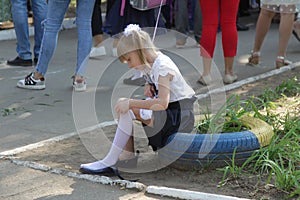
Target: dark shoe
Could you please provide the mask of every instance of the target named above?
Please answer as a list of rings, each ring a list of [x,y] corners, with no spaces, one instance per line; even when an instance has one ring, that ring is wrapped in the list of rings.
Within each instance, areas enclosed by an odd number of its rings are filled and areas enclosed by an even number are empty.
[[[245,31],[249,30],[249,27],[245,25],[238,23],[235,25],[237,26],[237,30],[240,31]]]
[[[145,85],[146,81],[143,77],[132,80],[132,78],[131,80],[132,76],[128,78],[123,80],[123,83],[128,85],[143,86]]]
[[[30,59],[21,59],[20,57],[16,57],[16,58],[12,60],[8,60],[7,63],[7,65],[16,66],[32,66],[32,60]]]
[[[113,174],[113,169],[110,167],[108,167],[100,169],[95,169],[95,170],[83,167],[82,166],[79,170],[81,173],[86,174],[93,174],[97,175],[102,174]]]
[[[94,170],[83,167],[82,166],[79,170],[80,172],[84,174],[99,175],[106,175],[111,176],[109,175],[114,175],[118,176],[121,180],[126,180],[128,179],[126,179],[120,175],[120,174],[117,168],[115,167],[107,167],[100,169],[98,169]],[[133,181],[133,182],[138,180],[137,178],[136,180],[127,180],[129,181]]]
[[[38,58],[34,58],[34,65],[37,65],[38,61]]]

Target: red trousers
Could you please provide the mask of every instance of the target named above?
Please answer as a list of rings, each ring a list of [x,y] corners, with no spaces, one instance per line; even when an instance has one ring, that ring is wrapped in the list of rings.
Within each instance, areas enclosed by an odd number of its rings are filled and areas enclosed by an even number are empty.
[[[238,38],[236,24],[236,20],[238,9],[239,4],[239,0],[199,0],[200,2],[203,22],[201,39],[200,43],[203,49],[201,49],[201,55],[204,57],[211,58],[213,57],[216,41],[216,36],[219,24],[220,21],[222,36],[222,41],[223,51],[224,57],[233,57],[236,55]]]

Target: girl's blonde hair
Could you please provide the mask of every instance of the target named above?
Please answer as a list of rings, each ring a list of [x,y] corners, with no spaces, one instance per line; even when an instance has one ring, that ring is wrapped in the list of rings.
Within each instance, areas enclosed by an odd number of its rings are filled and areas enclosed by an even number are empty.
[[[142,30],[131,30],[129,34],[123,34],[118,42],[117,51],[120,62],[125,63],[126,61],[126,54],[135,51],[137,52],[139,57],[142,64],[148,64],[147,59],[146,61],[145,51],[152,51],[156,53],[157,49],[153,43],[148,33]]]

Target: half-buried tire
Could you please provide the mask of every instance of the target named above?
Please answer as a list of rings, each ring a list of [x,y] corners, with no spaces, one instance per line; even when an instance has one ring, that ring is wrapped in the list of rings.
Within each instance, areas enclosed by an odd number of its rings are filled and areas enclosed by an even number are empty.
[[[273,132],[272,127],[262,120],[244,114],[241,118],[241,120],[244,126],[250,128],[246,131],[228,133],[206,134],[177,133],[170,136],[167,141],[167,145],[163,148],[159,150],[159,159],[163,162],[168,163],[173,167],[180,169],[186,169],[184,170],[203,168],[213,168],[226,166],[229,161],[230,163],[234,155],[235,164],[240,165],[252,155],[254,151],[255,151],[270,144],[272,138],[274,133]]]

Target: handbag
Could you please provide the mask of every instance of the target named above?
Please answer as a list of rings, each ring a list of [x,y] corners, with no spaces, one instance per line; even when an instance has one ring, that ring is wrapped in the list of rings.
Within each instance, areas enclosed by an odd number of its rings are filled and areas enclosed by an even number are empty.
[[[151,9],[162,6],[163,5],[165,5],[167,0],[130,0],[130,5],[134,8],[142,11]]]

